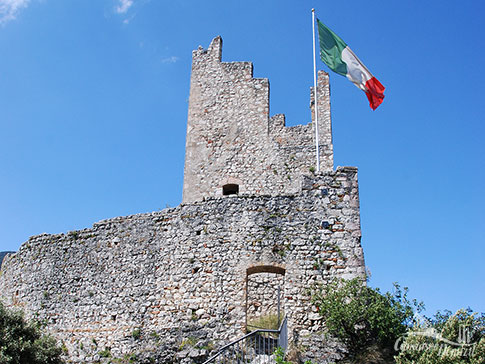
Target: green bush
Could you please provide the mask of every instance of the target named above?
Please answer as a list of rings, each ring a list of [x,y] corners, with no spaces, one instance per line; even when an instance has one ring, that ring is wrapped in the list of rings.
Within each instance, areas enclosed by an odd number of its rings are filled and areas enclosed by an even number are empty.
[[[285,360],[285,353],[281,347],[277,347],[274,352],[274,359],[276,364],[295,364],[293,363]],[[308,360],[303,364],[313,364],[312,361]]]
[[[374,362],[384,361],[392,359],[395,341],[403,335],[412,324],[415,311],[423,310],[423,305],[415,300],[411,301],[407,298],[408,288],[401,289],[399,285],[395,284],[394,293],[388,293],[382,294],[379,289],[368,287],[363,280],[354,279],[352,280],[334,280],[328,284],[319,286],[312,291],[312,301],[316,306],[324,320],[329,334],[341,340],[347,347],[350,360],[363,363],[367,361]]]
[[[280,347],[279,347],[275,349],[274,354],[276,364],[292,364],[292,363],[285,360],[285,354],[282,348]]]
[[[419,322],[407,333],[403,340],[397,343],[396,348],[399,352],[395,359],[397,364],[481,364],[485,363],[485,317],[483,313],[480,317],[470,309],[462,310],[457,311],[453,316],[449,311],[445,313],[438,312],[433,320]]]
[[[55,340],[51,337],[42,333],[40,323],[33,321],[27,322],[21,313],[8,310],[0,301],[0,363],[5,364],[61,364],[65,362],[61,359],[62,352],[62,348],[58,346]]]

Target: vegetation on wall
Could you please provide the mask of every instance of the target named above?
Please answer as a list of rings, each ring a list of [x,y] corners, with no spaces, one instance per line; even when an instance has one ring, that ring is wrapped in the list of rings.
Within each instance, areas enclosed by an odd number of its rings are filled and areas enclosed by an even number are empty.
[[[351,280],[334,280],[328,284],[319,286],[313,291],[312,300],[325,321],[327,330],[330,335],[339,339],[345,344],[348,350],[348,360],[356,362],[369,362],[390,361],[394,353],[393,347],[397,339],[406,333],[409,327],[413,322],[414,313],[423,309],[423,304],[408,299],[408,290],[396,284],[393,293],[382,294],[379,290],[369,287],[359,278]]]
[[[312,293],[312,300],[325,322],[329,334],[343,342],[348,350],[348,355],[341,361],[351,363],[441,364],[485,364],[485,315],[473,313],[472,309],[460,310],[453,315],[450,311],[444,313],[438,312],[432,320],[418,315],[424,307],[423,303],[408,299],[408,289],[395,284],[393,293],[382,293],[376,289],[367,286],[363,280],[355,279],[351,280],[335,280],[328,284],[316,287]]]
[[[63,364],[64,362],[61,357],[63,351],[53,338],[47,335],[42,332],[42,325],[36,320],[26,321],[21,313],[9,310],[0,301],[0,363],[5,364]]]

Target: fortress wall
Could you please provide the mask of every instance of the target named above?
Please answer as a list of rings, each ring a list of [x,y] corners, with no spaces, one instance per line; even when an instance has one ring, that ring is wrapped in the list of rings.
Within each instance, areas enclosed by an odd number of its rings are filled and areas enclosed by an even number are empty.
[[[222,40],[217,36],[207,50],[200,48],[193,52],[193,56],[187,130],[183,198],[183,202],[195,202],[204,198],[222,195],[222,186],[226,184],[239,184],[239,194],[277,194],[298,192],[300,174],[309,172],[310,167],[315,167],[315,146],[313,124],[286,128],[283,115],[278,115],[270,118],[269,91],[269,79],[253,78],[253,67],[251,62],[221,62],[222,48]],[[331,129],[328,74],[320,71],[318,85],[319,120],[321,169],[325,171],[333,171],[333,153]]]
[[[296,340],[296,345],[311,343],[313,348],[325,350],[318,336],[310,335],[321,329],[318,313],[313,311],[306,290],[314,283],[337,277],[364,276],[363,252],[360,243],[360,225],[357,174],[356,168],[346,167],[316,176],[303,176],[299,181],[301,192],[293,195],[271,196],[226,196],[155,212],[111,219],[94,224],[92,228],[55,235],[41,235],[33,237],[23,244],[17,253],[6,257],[0,272],[0,298],[9,305],[23,308],[28,315],[47,320],[49,330],[66,344],[70,361],[78,363],[92,363],[99,359],[100,352],[108,346],[114,358],[138,352],[161,359],[207,354],[206,348],[189,354],[184,348],[185,339],[191,336],[202,338],[208,347],[216,347],[242,335],[245,329],[246,282],[248,270],[268,266],[284,269],[283,308],[288,316],[290,340]],[[134,333],[139,329],[140,337]]]

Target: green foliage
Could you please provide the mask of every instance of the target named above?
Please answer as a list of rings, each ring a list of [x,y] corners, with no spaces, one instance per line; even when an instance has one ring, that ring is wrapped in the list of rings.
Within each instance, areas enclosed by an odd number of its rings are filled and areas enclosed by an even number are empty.
[[[187,347],[185,346],[195,347],[196,343],[197,345],[198,339],[195,337],[188,337],[184,339],[183,339],[178,349],[180,351],[185,350],[183,349]]]
[[[357,359],[361,356],[369,354],[374,357],[376,352],[389,356],[397,339],[404,334],[413,321],[415,310],[419,311],[423,310],[423,305],[415,300],[411,301],[407,298],[408,289],[395,284],[394,294],[388,293],[382,294],[379,290],[366,286],[364,281],[357,279],[351,280],[335,280],[328,284],[320,286],[312,291],[312,301],[317,307],[325,322],[329,334],[341,340],[347,347],[351,359]]]
[[[191,316],[191,320],[193,321],[197,321],[198,319],[198,317],[196,313],[194,312],[192,312]]]
[[[159,334],[155,331],[154,331],[150,333],[150,337],[154,338],[155,340],[159,340],[160,338]]]
[[[138,328],[137,328],[133,330],[131,336],[136,340],[138,340],[141,336],[141,330]]]
[[[78,231],[72,231],[68,233],[68,236],[72,237],[75,241],[76,240],[79,238],[80,234],[80,232]]]
[[[292,364],[294,363],[285,360],[285,354],[282,348],[281,347],[277,347],[273,353],[275,357],[275,362],[278,364]],[[308,360],[303,364],[313,364],[312,361]]]
[[[274,352],[275,358],[275,362],[278,364],[292,364],[292,363],[285,360],[285,354],[282,348],[280,347],[278,347]]]
[[[61,364],[65,362],[61,359],[62,352],[62,348],[58,346],[55,340],[51,337],[42,333],[40,324],[35,321],[27,322],[21,313],[10,311],[0,302],[0,363],[5,364]]]
[[[110,348],[105,348],[105,350],[103,350],[98,353],[100,357],[106,358],[111,357],[111,352]]]
[[[446,313],[438,312],[433,319],[427,322],[417,322],[404,338],[397,343],[396,348],[400,352],[395,358],[397,364],[481,364],[485,363],[485,318],[484,314],[478,315],[470,310],[458,310],[453,316],[448,310]]]
[[[442,311],[444,312],[438,311],[433,318],[427,318],[433,328],[438,331],[443,331],[443,333],[448,339],[453,340],[457,338],[456,324],[461,325],[464,327],[469,327],[474,336],[472,339],[477,339],[485,336],[485,313],[478,314],[473,312],[474,311],[470,308],[458,310],[455,314],[448,310]],[[454,326],[456,330],[452,333],[448,331]],[[454,325],[450,324],[454,323]]]
[[[290,247],[289,244],[285,245],[276,243],[276,244],[273,245],[272,251],[273,253],[278,255],[283,258],[284,257],[286,256],[287,249],[288,251]]]
[[[204,349],[210,351],[214,350],[215,346],[214,348],[214,343],[211,341],[208,342],[204,345],[197,347],[200,349]]]
[[[116,364],[134,364],[137,360],[137,355],[134,353],[130,353],[132,354],[126,354],[121,358],[117,358],[110,360],[111,363]]]

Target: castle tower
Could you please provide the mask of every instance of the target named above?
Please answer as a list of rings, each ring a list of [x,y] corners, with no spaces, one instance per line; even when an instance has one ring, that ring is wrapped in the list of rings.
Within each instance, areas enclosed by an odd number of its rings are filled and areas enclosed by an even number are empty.
[[[253,78],[253,65],[249,62],[221,62],[222,48],[222,38],[215,37],[207,50],[200,48],[193,52],[192,70],[188,117],[183,195],[183,202],[188,203],[201,200],[207,197],[234,194],[268,195],[294,193],[300,190],[300,176],[315,168],[315,145],[313,123],[286,128],[284,115],[269,116],[269,81],[265,78]],[[319,124],[321,171],[333,171],[333,155],[328,74],[320,71],[318,79]],[[311,96],[312,117],[313,119],[313,92]]]
[[[21,307],[27,315],[46,322],[48,331],[65,345],[65,356],[71,363],[96,364],[136,357],[138,362],[188,363],[202,362],[226,344],[246,334],[255,324],[251,321],[281,308],[287,323],[289,350],[307,360],[322,364],[339,359],[344,351],[326,337],[322,321],[308,294],[308,288],[340,278],[365,277],[365,264],[361,242],[359,194],[357,167],[333,167],[328,74],[320,71],[318,81],[321,173],[309,173],[315,162],[314,123],[286,128],[284,115],[269,116],[269,81],[252,77],[252,64],[248,62],[222,63],[221,58],[222,40],[218,37],[213,40],[208,50],[194,50],[187,132],[183,203],[175,208],[103,220],[88,228],[63,234],[43,234],[31,237],[16,253],[7,255],[0,266],[0,300],[8,307]],[[101,351],[109,352],[109,358],[100,358]]]

